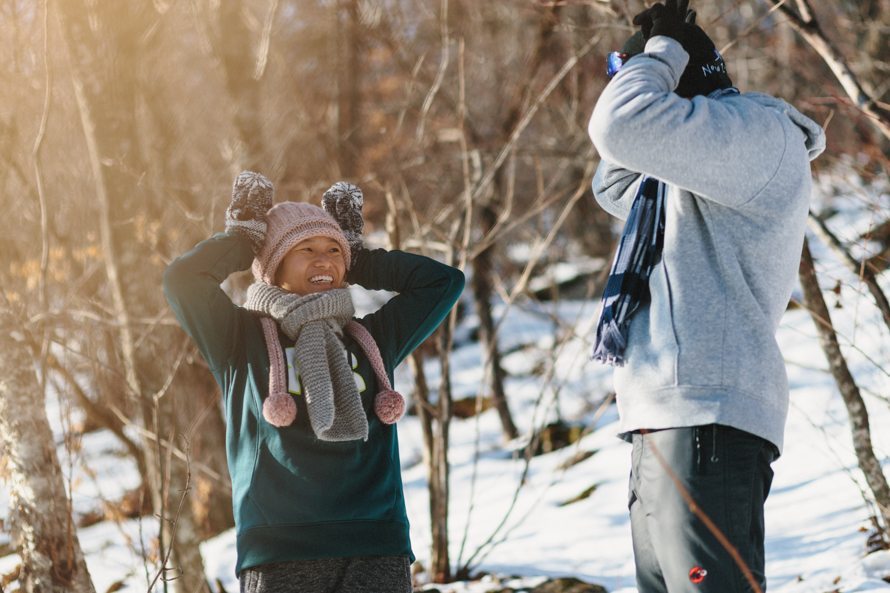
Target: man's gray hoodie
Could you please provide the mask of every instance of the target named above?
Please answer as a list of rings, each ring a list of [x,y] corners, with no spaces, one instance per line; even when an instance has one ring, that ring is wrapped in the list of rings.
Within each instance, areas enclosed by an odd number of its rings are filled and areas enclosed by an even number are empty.
[[[810,162],[825,149],[825,136],[820,126],[783,101],[765,94],[721,91],[687,100],[673,93],[689,58],[684,48],[672,38],[659,35],[648,40],[645,53],[635,56],[617,73],[598,100],[589,125],[589,133],[602,159],[592,185],[597,200],[610,214],[626,220],[643,173],[667,183],[663,256],[650,275],[651,302],[631,318],[625,364],[614,372],[622,434],[637,430],[679,427],[716,423],[731,426],[767,439],[781,451],[788,404],[787,375],[775,335],[796,281],[811,192]]]

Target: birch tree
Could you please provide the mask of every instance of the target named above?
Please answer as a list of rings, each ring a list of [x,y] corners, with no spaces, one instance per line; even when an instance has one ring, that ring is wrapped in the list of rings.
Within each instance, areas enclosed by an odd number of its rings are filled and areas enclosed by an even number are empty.
[[[66,491],[62,472],[55,448],[55,440],[46,415],[45,400],[34,370],[34,363],[17,318],[8,307],[0,310],[0,406],[0,451],[9,463],[10,525],[15,543],[22,560],[20,582],[25,593],[95,593],[73,522],[70,499]]]

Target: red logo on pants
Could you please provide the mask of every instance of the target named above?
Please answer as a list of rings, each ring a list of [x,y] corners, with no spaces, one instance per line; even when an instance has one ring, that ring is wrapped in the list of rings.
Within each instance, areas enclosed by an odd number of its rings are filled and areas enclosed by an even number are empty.
[[[707,575],[707,570],[699,566],[694,566],[689,573],[689,577],[690,581],[694,584],[698,584],[702,583]]]

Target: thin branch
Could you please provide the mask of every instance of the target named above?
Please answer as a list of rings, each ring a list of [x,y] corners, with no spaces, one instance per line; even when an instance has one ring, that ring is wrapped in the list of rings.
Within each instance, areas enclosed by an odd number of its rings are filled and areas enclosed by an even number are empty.
[[[134,422],[118,407],[113,404],[109,406],[111,410],[119,420],[131,429],[135,431],[152,443],[159,443],[164,447],[170,448],[172,455],[181,461],[188,463],[202,474],[213,480],[216,484],[224,489],[227,493],[231,493],[231,486],[229,480],[224,476],[209,466],[200,462],[194,460],[190,460],[186,453],[178,448],[169,440],[161,437],[156,433]],[[209,403],[207,407],[213,407],[214,403]]]
[[[157,572],[148,587],[147,592],[151,593],[156,583],[163,576],[162,580],[165,591],[167,588],[167,581],[170,580],[164,573],[169,569],[167,567],[173,552],[173,547],[172,543],[186,502],[188,498],[188,494],[191,488],[191,478],[190,447],[187,441],[185,450],[186,472],[186,482],[179,499],[175,515],[170,528],[170,538],[171,544],[165,552],[161,543],[161,548],[162,556],[160,565]],[[163,513],[161,516],[161,522],[163,522]]]
[[[436,77],[430,89],[425,98],[421,109],[420,118],[416,134],[416,141],[420,142],[424,135],[426,118],[434,100],[444,80],[444,78],[450,58],[450,38],[447,20],[448,20],[448,0],[441,0],[440,28],[442,52]]]
[[[43,31],[43,44],[45,80],[43,110],[32,152],[33,163],[40,216],[41,242],[41,250],[39,284],[39,307],[41,311],[46,311],[48,307],[47,280],[50,247],[49,242],[48,212],[41,165],[40,160],[48,123],[52,102],[53,78],[49,55],[49,0],[44,0]],[[39,391],[45,395],[46,385],[46,362],[49,346],[49,327],[44,324],[41,341],[39,367]]]
[[[477,200],[487,189],[494,179],[496,174],[512,150],[520,137],[544,103],[567,75],[575,66],[599,41],[601,35],[597,34],[593,37],[575,54],[565,62],[560,70],[554,75],[534,102],[518,121],[509,138],[503,147],[492,165],[488,170],[473,192],[473,199]]]
[[[520,293],[524,292],[531,277],[532,271],[553,241],[577,202],[588,191],[590,180],[593,174],[594,162],[593,158],[588,158],[586,167],[580,183],[573,196],[568,200],[559,216],[544,239],[536,243],[532,248],[532,254],[518,280],[511,291],[509,299],[511,303]]]
[[[553,347],[547,368],[542,381],[543,385],[536,400],[532,414],[532,433],[525,450],[523,469],[510,502],[500,522],[484,542],[480,544],[458,571],[467,574],[475,567],[479,565],[497,545],[504,542],[510,533],[514,530],[530,515],[531,511],[543,498],[543,493],[526,514],[521,517],[507,529],[507,523],[517,504],[522,488],[526,484],[534,452],[540,441],[542,430],[535,430],[537,416],[545,395],[551,386],[553,395],[551,403],[556,401],[560,392],[568,381],[568,376],[562,382],[556,382],[557,361],[564,350],[576,335],[570,331]],[[595,425],[612,401],[614,396],[608,395],[599,405],[589,426]],[[556,483],[566,471],[551,479],[545,490]],[[583,349],[579,349],[575,354],[575,359],[582,355]],[[473,508],[471,504],[467,517],[468,523]],[[473,463],[478,463],[478,448]],[[541,416],[546,421],[548,409]],[[585,313],[581,309],[578,313],[579,318]],[[575,448],[580,448],[580,437]],[[572,324],[572,328],[577,327],[577,322]],[[568,367],[573,368],[573,363]]]
[[[699,519],[730,555],[743,574],[754,593],[759,593],[763,591],[754,577],[752,572],[735,547],[707,514],[701,509],[662,455],[655,443],[650,441],[651,450],[660,465],[673,483],[675,488],[686,503],[690,511]],[[647,434],[648,430],[642,430],[642,434]]]
[[[97,135],[96,125],[86,93],[79,66],[73,59],[69,59],[69,70],[87,149],[87,154],[94,180],[97,201],[99,206],[99,223],[101,244],[104,255],[105,269],[109,282],[115,316],[119,324],[119,336],[127,383],[130,391],[138,397],[142,392],[136,369],[136,357],[130,319],[124,296],[124,291],[117,261],[117,255],[114,244],[111,217],[111,203],[105,178]],[[66,43],[69,57],[73,55],[63,22],[61,27],[63,39]]]
[[[836,46],[828,39],[815,17],[808,0],[796,0],[801,13],[799,14],[785,4],[785,0],[767,0],[789,18],[789,23],[810,45],[821,57],[834,74],[844,90],[857,106],[881,132],[886,138],[890,139],[890,111],[880,105],[863,86],[846,59]]]
[[[488,348],[494,348],[497,343],[497,337],[510,309],[518,296],[524,292],[531,272],[564,223],[574,206],[589,186],[589,180],[593,172],[593,159],[588,159],[588,165],[576,190],[553,225],[547,237],[537,243],[521,277],[505,301],[505,309],[494,328],[494,336]],[[468,571],[474,559],[481,554],[486,546],[494,546],[497,535],[505,526],[516,504],[520,491],[530,467],[531,452],[536,446],[536,440],[540,435],[534,434],[527,450],[526,463],[514,495],[503,518],[486,541],[477,548],[460,569]],[[472,493],[475,489],[476,471],[478,459],[479,428],[477,420],[476,447],[473,475],[471,481],[471,501],[467,517],[467,528],[465,529],[458,560],[462,557],[471,515],[474,507]],[[556,369],[555,361],[548,368],[544,386],[551,385]],[[568,333],[566,338],[554,349],[554,360],[572,336]],[[535,406],[534,418],[536,414],[546,390],[542,388]],[[486,368],[486,375],[481,384],[487,384],[490,370]],[[477,419],[480,406],[479,398],[477,398]],[[558,393],[559,387],[553,393]]]
[[[275,17],[279,4],[279,0],[271,0],[264,24],[257,57],[256,65],[253,78],[258,81],[262,78],[267,64],[271,41],[271,33]]]
[[[64,320],[68,319],[93,322],[116,328],[122,328],[120,319],[106,317],[92,311],[81,309],[65,309],[63,310],[49,310],[30,317],[27,322],[36,324],[51,320]],[[168,311],[161,311],[155,318],[139,317],[130,317],[130,326],[142,325],[151,326],[159,325],[173,327],[181,327]]]
[[[856,260],[849,251],[829,228],[823,218],[811,212],[809,217],[810,227],[838,256],[851,272],[859,277],[866,285],[882,315],[886,325],[890,329],[890,304],[877,279],[875,268],[869,262]]]
[[[828,319],[816,312],[806,303],[792,297],[791,302],[810,313],[817,325],[832,329],[832,330],[839,338],[843,338],[847,346],[858,352],[866,360],[885,376],[890,377],[890,370],[886,369],[876,360],[850,338],[838,331],[833,326]]]

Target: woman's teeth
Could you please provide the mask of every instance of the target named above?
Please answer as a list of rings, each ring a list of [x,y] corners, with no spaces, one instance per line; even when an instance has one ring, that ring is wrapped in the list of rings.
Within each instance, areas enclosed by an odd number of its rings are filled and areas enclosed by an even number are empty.
[[[314,276],[314,277],[310,278],[310,282],[314,284],[329,283],[333,282],[333,277],[325,275]]]

